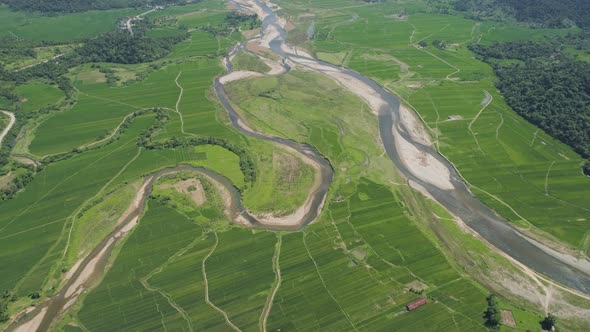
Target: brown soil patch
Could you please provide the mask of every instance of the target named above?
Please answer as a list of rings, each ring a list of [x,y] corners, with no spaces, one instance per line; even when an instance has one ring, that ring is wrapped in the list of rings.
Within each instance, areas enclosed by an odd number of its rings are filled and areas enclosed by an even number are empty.
[[[246,49],[255,54],[268,58],[275,60],[279,60],[278,56],[273,52],[272,52],[267,48],[259,44],[258,42],[253,41],[248,43],[247,42]]]
[[[287,31],[291,31],[295,29],[297,27],[291,22],[287,22],[285,26],[285,30]]]
[[[203,205],[206,201],[206,196],[203,187],[201,183],[198,179],[188,179],[183,181],[172,184],[164,184],[157,186],[161,189],[166,189],[173,188],[180,193],[189,195],[194,202],[199,206]]]
[[[516,327],[516,323],[513,316],[511,311],[507,310],[501,310],[502,324],[512,327]]]
[[[6,189],[10,184],[14,178],[14,176],[11,171],[9,173],[3,176],[0,176],[0,189]]]
[[[273,168],[278,171],[278,185],[281,190],[287,194],[296,186],[304,172],[304,168],[301,161],[294,156],[284,153],[279,152],[275,152],[273,155]]]
[[[261,30],[260,28],[256,28],[258,29],[247,30],[241,31],[242,35],[247,39],[252,38],[259,34]]]
[[[300,15],[299,14],[298,19],[311,18],[315,18],[316,16],[316,14],[310,13],[305,13]]]
[[[418,280],[415,280],[411,282],[406,284],[406,288],[415,290],[420,291],[426,290],[428,287],[428,285]]]
[[[15,160],[23,164],[28,165],[35,165],[36,167],[37,163],[35,161],[29,158],[23,157],[13,157]]]
[[[449,117],[448,115],[448,120],[453,121],[459,120],[463,120],[463,117],[459,115],[450,115]]]
[[[408,15],[402,14],[394,14],[390,15],[386,15],[385,18],[394,19],[392,20],[401,21],[407,21],[408,17]]]
[[[358,247],[353,249],[352,249],[350,253],[357,259],[360,260],[365,260],[367,256],[367,251],[363,248]]]
[[[425,85],[422,83],[412,83],[414,84],[409,84],[405,86],[412,89],[419,89],[423,87]]]
[[[290,155],[281,153],[273,153],[273,161],[275,169],[279,170],[279,180],[281,185],[285,185],[288,187],[297,182],[297,181],[301,175],[301,166],[298,160],[294,157]]]
[[[27,98],[22,98],[24,99],[20,99],[20,101],[21,103],[25,103],[29,101],[28,100]]]

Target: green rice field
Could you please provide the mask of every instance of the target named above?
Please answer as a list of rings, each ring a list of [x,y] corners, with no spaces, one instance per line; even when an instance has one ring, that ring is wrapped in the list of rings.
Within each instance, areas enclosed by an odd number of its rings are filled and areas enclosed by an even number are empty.
[[[282,217],[293,213],[304,204],[317,178],[317,170],[306,158],[277,144],[245,135],[234,129],[212,86],[215,78],[223,74],[222,59],[230,47],[246,39],[238,28],[223,36],[205,28],[221,26],[230,11],[225,1],[208,0],[151,11],[149,37],[162,38],[189,33],[165,58],[142,64],[78,63],[66,74],[75,88],[71,98],[50,81],[34,80],[15,88],[19,101],[11,105],[23,123],[8,166],[19,165],[9,177],[0,176],[0,188],[22,174],[35,174],[14,197],[0,202],[0,290],[16,296],[6,307],[10,317],[57,294],[66,282],[66,274],[110,235],[134,203],[144,181],[157,172],[185,164],[206,169],[232,182],[223,190],[205,172],[186,170],[162,176],[145,192],[146,202],[134,228],[116,244],[104,268],[66,312],[56,318],[50,331],[488,331],[483,315],[488,294],[497,294],[501,308],[513,313],[517,327],[501,326],[498,331],[537,331],[548,309],[575,308],[577,314],[558,318],[563,331],[585,330],[590,304],[578,297],[531,277],[475,236],[438,204],[417,192],[396,171],[381,144],[378,119],[365,102],[326,76],[296,67],[284,75],[244,78],[224,85],[229,99],[246,126],[254,131],[310,145],[330,161],[334,177],[317,219],[300,229],[274,231],[259,225],[241,225],[228,188],[239,194],[243,208],[254,214]],[[358,71],[394,92],[424,122],[436,148],[455,165],[476,196],[527,234],[585,255],[590,254],[590,179],[580,172],[581,157],[513,112],[496,88],[493,70],[468,50],[467,44],[515,40],[542,40],[578,29],[533,29],[504,22],[481,21],[430,12],[427,1],[277,0],[280,15],[292,23],[286,39],[320,59]],[[0,36],[76,45],[76,41],[112,30],[119,18],[145,12],[145,8],[99,11],[48,16],[14,11],[0,5]],[[271,67],[245,50],[233,59],[234,69],[266,73]],[[410,312],[405,306],[423,297],[428,303]],[[432,40],[441,40],[450,45],[444,51],[433,46]],[[181,144],[194,138],[217,138],[201,143]],[[316,34],[312,40],[305,37],[311,23]],[[0,114],[0,131],[9,119]]]
[[[65,41],[78,40],[94,36],[111,30],[115,27],[118,20],[127,16],[132,16],[141,13],[141,10],[127,9],[121,9],[101,11],[93,11],[81,13],[75,13],[52,16],[47,16],[40,14],[34,14],[9,10],[8,6],[0,6],[0,36],[39,41],[41,40],[58,41]]]
[[[453,162],[480,198],[508,219],[527,230],[567,243],[571,248],[588,253],[590,232],[587,224],[590,220],[590,210],[585,198],[590,182],[582,173],[580,168],[581,158],[568,147],[550,137],[511,111],[494,86],[494,74],[489,66],[475,59],[465,44],[476,41],[487,44],[497,41],[513,40],[532,37],[518,28],[491,22],[479,23],[456,16],[410,13],[403,19],[383,19],[383,13],[392,14],[399,12],[398,4],[369,5],[338,10],[319,10],[333,6],[333,1],[312,1],[312,7],[305,6],[307,11],[317,7],[320,12],[316,17],[316,28],[330,36],[324,40],[314,41],[310,47],[323,54],[346,54],[345,58],[324,58],[340,63],[371,77],[388,87],[419,113],[431,130],[439,150]],[[443,40],[453,46],[444,51],[428,45],[424,50],[416,44],[421,41],[430,42],[436,39]],[[560,35],[568,33],[567,29],[545,29],[534,32],[533,37],[540,38],[546,35]],[[300,2],[280,3],[295,12],[303,8]],[[494,100],[482,111],[485,92],[489,92]]]
[[[55,86],[42,82],[33,82],[19,86],[16,91],[21,99],[21,109],[25,112],[34,112],[42,108],[56,104],[61,99],[64,97],[64,93]]]

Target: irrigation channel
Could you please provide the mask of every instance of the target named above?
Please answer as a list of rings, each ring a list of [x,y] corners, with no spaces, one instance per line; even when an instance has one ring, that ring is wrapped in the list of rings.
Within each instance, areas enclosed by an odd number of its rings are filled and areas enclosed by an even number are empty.
[[[401,120],[399,99],[370,79],[356,72],[317,60],[307,55],[300,55],[285,42],[286,33],[280,20],[268,6],[258,0],[233,0],[232,3],[242,9],[256,12],[263,21],[262,40],[269,36],[266,40],[270,49],[283,59],[284,73],[290,70],[289,63],[302,66],[335,79],[342,84],[343,80],[361,83],[367,93],[378,99],[378,103],[369,103],[372,108],[377,108],[380,134],[386,153],[400,173],[409,181],[426,190],[428,194],[471,228],[489,243],[529,268],[567,287],[586,294],[590,294],[590,265],[588,261],[558,252],[524,235],[473,195],[452,164],[432,147],[416,141]],[[103,274],[116,243],[125,237],[139,221],[155,181],[162,176],[181,171],[196,171],[227,190],[231,199],[225,208],[227,214],[252,226],[274,230],[298,230],[316,219],[325,201],[334,173],[329,161],[315,150],[312,146],[254,131],[246,125],[232,106],[219,77],[214,82],[215,90],[235,129],[249,136],[281,145],[313,161],[318,167],[321,182],[309,195],[307,208],[297,222],[289,225],[267,224],[242,206],[240,193],[227,178],[208,169],[184,165],[162,170],[147,177],[134,203],[110,235],[71,269],[62,288],[51,298],[22,313],[7,327],[7,331],[45,331],[51,328],[87,289],[98,283]],[[448,171],[450,187],[441,186],[428,180],[404,161],[404,156],[399,148],[401,140],[408,142],[416,149],[434,159]],[[228,76],[233,70],[230,59],[244,47],[242,42],[233,48],[224,60]],[[358,91],[350,91],[359,95]]]

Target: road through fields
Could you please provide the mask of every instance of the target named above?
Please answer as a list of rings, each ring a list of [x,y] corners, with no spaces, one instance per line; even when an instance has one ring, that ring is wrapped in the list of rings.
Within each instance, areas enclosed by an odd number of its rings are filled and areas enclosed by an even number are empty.
[[[0,147],[5,137],[8,133],[15,123],[16,119],[13,113],[6,111],[1,111],[10,118],[8,125],[3,129],[2,133],[0,133]]]

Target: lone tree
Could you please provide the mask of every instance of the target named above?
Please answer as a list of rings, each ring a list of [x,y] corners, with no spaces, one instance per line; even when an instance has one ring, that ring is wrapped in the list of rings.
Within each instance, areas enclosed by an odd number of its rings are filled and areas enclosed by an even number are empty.
[[[556,326],[557,318],[553,315],[550,312],[547,317],[546,316],[542,322],[541,320],[541,326],[543,330],[550,331],[554,331],[556,330]]]
[[[500,324],[501,320],[501,315],[500,311],[498,307],[498,303],[495,295],[491,294],[486,299],[488,303],[488,307],[484,313],[484,317],[486,321],[485,323],[487,327],[494,329],[498,328]]]

